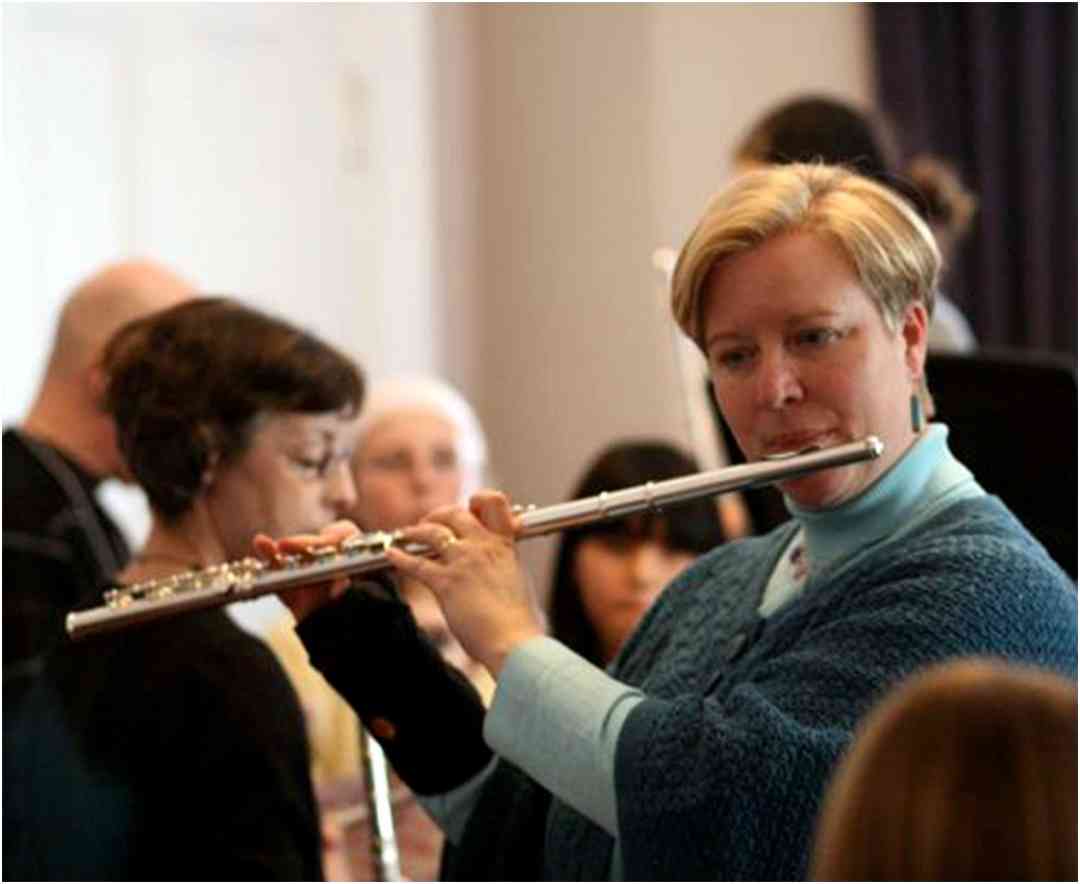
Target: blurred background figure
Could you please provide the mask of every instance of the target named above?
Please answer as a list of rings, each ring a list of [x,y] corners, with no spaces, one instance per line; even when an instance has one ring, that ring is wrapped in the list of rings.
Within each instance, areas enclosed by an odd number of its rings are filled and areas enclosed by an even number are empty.
[[[725,541],[715,500],[702,499],[657,513],[645,513],[617,521],[597,523],[561,533],[548,603],[551,635],[597,666],[607,667],[661,591],[697,557]],[[645,483],[697,473],[698,465],[691,457],[664,441],[624,441],[608,447],[594,459],[568,499],[577,499]]]
[[[488,443],[473,409],[458,391],[438,378],[415,375],[389,378],[373,382],[357,423],[355,452],[351,463],[358,496],[347,514],[364,531],[393,530],[414,524],[437,507],[466,502],[483,484],[488,462]],[[370,815],[360,773],[362,732],[357,716],[307,662],[307,655],[295,634],[291,616],[270,634],[271,645],[283,660],[304,707],[312,746],[313,772],[324,809],[327,871],[330,876],[369,880],[375,876],[370,840]],[[391,785],[396,834],[405,876],[426,881],[437,877],[444,836],[395,775]],[[411,580],[398,580],[398,591],[411,609],[416,622],[448,662],[466,674],[487,701],[495,686],[485,669],[469,658],[451,633],[436,599],[427,588]],[[392,677],[394,661],[388,659],[386,676]]]
[[[977,203],[973,195],[965,189],[956,171],[942,159],[923,154],[906,167],[889,123],[881,113],[862,110],[835,99],[819,96],[804,96],[781,104],[754,123],[735,149],[735,162],[742,171],[764,165],[817,162],[846,166],[902,194],[914,207],[933,230],[947,270],[950,256],[970,228]],[[929,342],[931,350],[966,352],[976,348],[974,332],[958,307],[939,290],[936,295]]]
[[[130,551],[119,529],[96,501],[95,493],[102,480],[112,477],[130,479],[117,447],[113,418],[105,408],[106,378],[100,361],[108,338],[127,322],[183,301],[193,293],[193,286],[170,270],[147,260],[111,264],[76,288],[61,311],[45,373],[26,418],[16,427],[6,428],[3,435],[3,571],[4,575],[3,624],[4,717],[6,726],[17,699],[32,681],[47,651],[63,638],[63,615],[112,577],[128,560]]]
[[[915,676],[891,693],[859,726],[852,746],[838,768],[826,795],[815,845],[813,880],[1077,880],[1077,691],[1075,683],[1045,671],[980,660],[948,663]]]
[[[444,381],[432,377],[413,376],[387,379],[373,384],[369,399],[361,414],[353,466],[358,498],[350,516],[362,530],[393,530],[415,524],[437,507],[466,502],[484,483],[488,460],[488,443],[473,409],[460,393]],[[402,580],[399,585],[403,598],[408,601],[419,624],[438,645],[447,659],[479,684],[482,694],[489,697],[493,687],[482,667],[469,660],[447,628],[441,610],[428,589],[412,581]]]
[[[933,234],[939,248],[946,274],[951,265],[958,245],[969,235],[978,205],[977,199],[964,185],[956,169],[944,159],[929,154],[919,154],[906,165],[906,173],[919,198],[919,207]],[[928,346],[931,351],[968,353],[976,349],[977,343],[970,325],[955,303],[939,291],[929,332]]]
[[[239,628],[222,609],[213,609],[56,649],[25,703],[17,733],[5,734],[4,871],[16,879],[320,879],[322,874],[318,821],[301,709],[284,673],[264,643]],[[121,586],[157,579],[247,556],[253,534],[260,530],[305,531],[343,515],[356,500],[349,464],[364,383],[353,362],[298,328],[227,299],[200,297],[127,326],[107,346],[103,367],[108,381],[102,406],[114,417],[122,458],[150,499],[153,521],[148,541],[116,579]]]

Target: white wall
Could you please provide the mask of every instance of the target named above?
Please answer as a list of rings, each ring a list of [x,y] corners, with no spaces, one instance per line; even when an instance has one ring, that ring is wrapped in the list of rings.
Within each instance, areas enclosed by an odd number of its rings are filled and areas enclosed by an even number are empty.
[[[432,157],[429,13],[418,6],[254,4],[29,4],[4,7],[5,218],[15,242],[1,272],[4,290],[21,313],[4,329],[5,362],[17,367],[2,393],[2,417],[16,418],[28,403],[57,306],[73,283],[108,260],[128,254],[150,254],[178,267],[209,291],[235,293],[309,326],[379,371],[441,369],[444,336],[433,276],[435,186]]]

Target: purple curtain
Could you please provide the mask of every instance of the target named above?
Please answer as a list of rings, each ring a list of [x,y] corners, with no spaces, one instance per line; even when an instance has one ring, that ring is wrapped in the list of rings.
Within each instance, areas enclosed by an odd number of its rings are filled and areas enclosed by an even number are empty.
[[[875,4],[871,7],[880,106],[895,122],[905,154],[927,150],[951,160],[980,199],[974,230],[958,249],[944,287],[970,319],[981,345],[1048,350],[1077,355],[1077,12],[1076,4],[968,4]]]

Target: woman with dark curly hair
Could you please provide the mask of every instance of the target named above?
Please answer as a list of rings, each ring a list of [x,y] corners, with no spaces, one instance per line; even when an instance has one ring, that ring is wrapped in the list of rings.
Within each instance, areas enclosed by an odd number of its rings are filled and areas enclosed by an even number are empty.
[[[699,499],[661,513],[647,513],[612,522],[593,523],[561,534],[548,604],[551,636],[601,668],[609,664],[660,592],[697,557],[720,544],[724,538],[714,500]],[[654,481],[689,475],[700,470],[695,460],[666,442],[642,440],[617,443],[600,452],[570,496],[573,500]]]
[[[187,614],[167,623],[66,647],[51,660],[22,720],[11,731],[20,764],[4,783],[5,871],[15,877],[47,879],[321,879],[319,827],[301,708],[283,670],[262,642],[244,632],[220,609]],[[113,338],[106,351],[107,406],[116,419],[119,444],[127,465],[148,496],[153,515],[149,538],[116,582],[129,585],[244,556],[255,531],[307,531],[340,516],[356,499],[348,461],[364,384],[353,362],[301,329],[225,298],[199,298],[128,325]]]

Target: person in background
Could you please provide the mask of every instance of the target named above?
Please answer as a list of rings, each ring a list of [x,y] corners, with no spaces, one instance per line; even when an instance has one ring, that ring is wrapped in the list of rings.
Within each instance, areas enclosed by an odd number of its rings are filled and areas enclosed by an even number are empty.
[[[941,252],[945,266],[949,266],[959,244],[969,234],[978,205],[978,200],[964,185],[956,169],[943,159],[927,154],[920,154],[912,159],[907,167],[907,175],[919,196],[924,215]],[[935,319],[931,324],[927,348],[932,352],[973,352],[977,347],[976,338],[968,322],[956,304],[939,292],[935,313]]]
[[[353,464],[357,493],[356,505],[348,516],[364,531],[392,531],[414,524],[438,507],[464,503],[480,489],[488,467],[487,439],[471,405],[448,383],[430,376],[400,376],[374,383],[359,421],[358,438]],[[493,687],[484,669],[467,656],[449,629],[428,588],[415,581],[404,581],[398,586],[422,629],[429,635],[449,662],[459,668],[489,697]]]
[[[660,592],[696,558],[725,541],[714,499],[700,499],[673,508],[566,530],[560,536],[547,604],[551,636],[599,667],[609,665]],[[643,484],[698,473],[697,462],[677,448],[663,441],[626,441],[609,446],[593,460],[569,498],[573,500]]]
[[[969,230],[978,201],[964,187],[955,170],[943,160],[923,153],[905,167],[893,131],[882,114],[864,111],[842,101],[822,96],[805,96],[787,101],[757,119],[740,141],[735,152],[736,165],[743,170],[771,164],[820,162],[845,166],[892,189],[908,200],[932,229],[947,269],[956,246]],[[976,338],[966,318],[955,304],[938,290],[929,332],[929,350],[968,353],[976,348]]]
[[[748,460],[878,437],[883,449],[877,458],[781,481],[793,519],[763,537],[728,542],[700,558],[661,594],[607,672],[550,638],[515,549],[519,521],[503,494],[482,491],[465,507],[436,510],[402,536],[434,551],[435,558],[416,557],[395,546],[387,554],[396,572],[431,586],[458,641],[498,679],[489,709],[413,638],[387,600],[387,581],[312,585],[289,595],[313,663],[358,711],[389,723],[378,736],[391,762],[441,823],[456,851],[451,875],[469,879],[646,880],[795,880],[807,876],[817,813],[830,774],[863,714],[887,691],[917,670],[955,657],[983,654],[1074,676],[1077,663],[1077,589],[1019,522],[949,452],[946,426],[924,422],[925,354],[940,261],[932,233],[896,193],[843,168],[793,164],[745,174],[710,202],[682,250],[673,280],[672,313],[707,357],[717,402]],[[311,536],[253,539],[261,557],[345,539],[357,529],[341,522]],[[368,677],[375,660],[393,655],[397,677],[392,693]]]
[[[4,873],[12,878],[116,880],[313,880],[322,878],[318,822],[301,709],[283,671],[264,643],[240,629],[224,611],[214,608],[57,648],[27,699],[18,730],[5,744]],[[364,383],[355,364],[314,337],[276,318],[224,298],[196,298],[127,325],[110,340],[104,358],[104,409],[114,418],[122,458],[149,498],[153,519],[147,542],[115,579],[122,586],[158,580],[244,557],[250,535],[258,530],[305,531],[345,514],[356,499],[349,464]]]
[[[1077,690],[1075,682],[1041,670],[1009,666],[989,658],[950,662],[916,675],[884,698],[858,727],[854,742],[834,775],[825,798],[815,843],[812,880],[1077,880]]]
[[[43,379],[24,421],[3,431],[3,620],[4,728],[14,719],[19,699],[31,685],[48,652],[63,639],[63,616],[126,565],[130,553],[121,532],[97,502],[95,492],[102,479],[129,477],[117,447],[113,419],[104,406],[105,377],[100,363],[104,346],[113,333],[129,321],[173,305],[192,296],[193,286],[170,270],[151,261],[135,260],[109,265],[77,287],[62,308]]]

